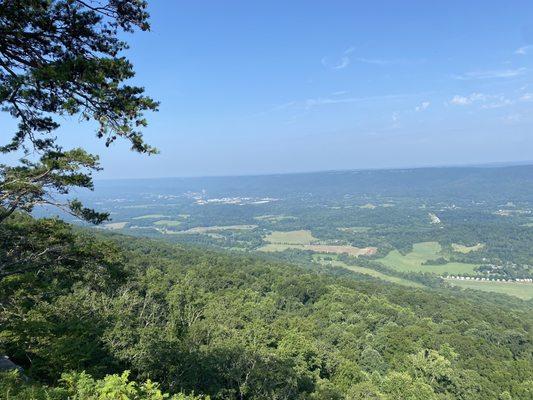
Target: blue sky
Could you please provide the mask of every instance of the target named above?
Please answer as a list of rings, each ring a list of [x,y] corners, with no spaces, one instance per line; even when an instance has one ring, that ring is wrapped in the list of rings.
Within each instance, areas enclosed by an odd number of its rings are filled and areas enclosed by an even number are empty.
[[[161,155],[150,157],[130,153],[124,144],[116,144],[110,149],[95,141],[92,126],[66,121],[59,134],[69,137],[64,145],[84,145],[101,156],[105,171],[98,176],[107,178],[216,175],[438,165],[533,160],[533,2],[529,1],[316,1],[184,1],[151,0],[152,32],[128,36],[131,47],[127,54],[136,66],[137,74],[135,81],[145,86],[149,94],[161,101],[160,113],[150,115],[146,138],[161,150]]]

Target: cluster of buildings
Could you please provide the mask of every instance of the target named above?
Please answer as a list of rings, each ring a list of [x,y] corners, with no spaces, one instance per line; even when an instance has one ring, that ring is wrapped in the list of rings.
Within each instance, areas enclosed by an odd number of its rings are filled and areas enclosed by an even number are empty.
[[[514,282],[529,283],[533,283],[533,278],[516,278],[512,279],[496,278],[477,277],[463,276],[457,276],[451,275],[446,277],[447,279],[464,280],[482,281],[501,282]]]
[[[261,198],[239,197],[225,197],[223,198],[212,198],[208,199],[202,198],[195,199],[195,204],[199,205],[214,204],[234,204],[238,205],[251,204],[264,204],[269,203],[274,201],[278,201],[278,199],[272,198]]]

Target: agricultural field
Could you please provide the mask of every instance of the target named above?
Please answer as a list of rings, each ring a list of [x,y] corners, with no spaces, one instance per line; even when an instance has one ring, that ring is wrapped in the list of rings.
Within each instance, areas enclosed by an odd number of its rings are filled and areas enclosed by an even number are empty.
[[[344,268],[354,272],[363,274],[371,276],[379,279],[398,284],[405,286],[414,287],[425,287],[420,283],[397,277],[384,274],[384,273],[369,268],[351,265],[350,265],[338,260],[329,260],[325,258],[323,254],[318,254],[313,257],[317,262],[322,264],[327,265]]]
[[[393,273],[425,273],[478,276],[490,279],[533,278],[533,228],[533,204],[530,183],[533,167],[519,167],[508,169],[485,169],[481,168],[339,172],[253,177],[233,177],[156,180],[151,181],[149,191],[145,182],[109,182],[94,193],[97,197],[80,199],[90,207],[110,211],[113,222],[103,224],[102,228],[126,234],[159,238],[175,243],[203,246],[218,250],[254,251],[264,257],[288,260],[296,264],[307,263],[313,254],[325,254],[361,268],[372,268],[371,263],[379,263]],[[496,282],[482,287],[485,291],[504,283]],[[388,273],[377,266],[371,273]],[[500,215],[500,210],[510,210],[505,218]]]
[[[296,217],[284,215],[260,215],[262,216],[258,216],[254,217],[255,220],[268,222],[275,223],[282,221],[289,220],[293,220],[297,219]]]
[[[453,243],[452,246],[453,251],[461,253],[466,254],[471,252],[480,250],[484,248],[484,244],[480,243],[477,244],[472,246],[466,246],[459,244]]]
[[[123,229],[127,226],[128,222],[111,222],[113,223],[108,223],[103,225],[102,227],[105,229],[110,230],[119,230]]]
[[[304,245],[308,245],[319,242],[319,239],[315,238],[309,230],[297,230],[295,231],[289,231],[285,232],[279,231],[275,231],[267,235],[264,240],[269,243],[274,244]]]
[[[462,281],[447,279],[446,281],[454,286],[456,286],[465,289],[471,289],[504,294],[517,297],[525,300],[529,300],[533,299],[533,285],[526,283],[504,282],[476,281]]]
[[[168,218],[169,216],[161,214],[146,214],[148,215],[136,216],[138,217],[133,217],[132,220],[136,220],[151,219],[155,219]]]
[[[360,248],[348,245],[333,245],[320,243],[319,239],[315,238],[309,230],[300,230],[298,231],[291,231],[285,232],[275,231],[266,236],[264,240],[269,243],[261,247],[257,250],[264,252],[278,252],[290,249],[294,249],[307,250],[319,253],[338,254],[347,254],[352,256],[369,255],[375,254],[377,249],[373,247]]]
[[[297,249],[307,251],[312,251],[317,253],[338,254],[345,254],[356,257],[364,255],[371,255],[376,253],[377,249],[371,247],[361,248],[345,245],[324,245],[316,244],[318,245],[304,244],[290,244],[270,243],[258,248],[258,251],[267,252],[280,252],[289,249]]]
[[[243,231],[256,229],[258,225],[230,225],[228,226],[212,226],[196,227],[188,229],[189,230],[179,231],[180,234],[202,234],[213,233],[224,231],[229,231],[233,230],[238,231],[244,230]]]
[[[365,233],[371,230],[371,228],[370,227],[358,226],[360,227],[357,226],[353,227],[341,227],[337,228],[339,231],[354,234],[361,233]]]
[[[172,220],[160,220],[153,222],[153,225],[157,226],[170,227],[175,228],[179,227],[182,223],[182,221]]]
[[[439,265],[422,265],[430,260],[436,260],[443,256],[440,253],[442,249],[441,245],[437,242],[423,242],[421,243],[414,243],[412,251],[404,255],[397,250],[393,250],[385,257],[377,260],[377,261],[390,268],[403,272],[429,272],[439,274],[450,273],[450,274],[473,273],[477,265],[473,264],[454,262],[450,262]]]

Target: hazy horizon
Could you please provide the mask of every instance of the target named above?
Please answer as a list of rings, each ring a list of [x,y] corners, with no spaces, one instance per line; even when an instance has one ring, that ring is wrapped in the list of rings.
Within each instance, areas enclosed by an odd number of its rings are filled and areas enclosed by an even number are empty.
[[[319,170],[271,172],[267,172],[258,174],[236,174],[230,175],[226,174],[212,175],[179,175],[157,176],[135,177],[96,177],[95,182],[101,181],[126,180],[176,179],[212,178],[250,177],[259,176],[286,175],[330,173],[339,172],[364,171],[376,171],[399,170],[428,169],[453,168],[498,168],[528,166],[533,166],[533,160],[524,160],[520,161],[498,161],[483,163],[470,163],[458,164],[436,165],[401,166],[385,167],[377,167],[337,169],[327,169]]]
[[[65,148],[81,146],[100,156],[104,170],[96,175],[97,179],[184,176],[216,176],[306,172],[329,170],[377,169],[528,161],[533,153],[533,2],[517,1],[511,5],[485,1],[435,3],[378,1],[367,4],[345,1],[321,3],[297,0],[292,2],[273,1],[267,3],[232,1],[217,3],[150,1],[152,31],[124,35],[131,47],[123,54],[131,60],[137,73],[132,82],[146,87],[146,93],[162,103],[159,112],[148,115],[149,127],[144,131],[147,142],[162,150],[160,155],[149,157],[130,152],[127,144],[119,140],[107,149],[102,141],[94,140],[96,126],[66,117],[56,135]],[[5,112],[0,119],[9,132],[15,129],[14,122]]]

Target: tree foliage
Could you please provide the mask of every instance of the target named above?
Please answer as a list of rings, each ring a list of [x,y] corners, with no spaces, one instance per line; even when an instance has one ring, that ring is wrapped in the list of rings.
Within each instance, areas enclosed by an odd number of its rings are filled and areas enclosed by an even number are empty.
[[[4,223],[5,236],[24,238],[36,249],[49,238],[65,243],[63,259],[45,261],[52,267],[15,272],[0,279],[0,353],[9,355],[32,379],[63,390],[62,373],[73,371],[92,375],[88,382],[113,381],[122,389],[126,369],[135,382],[158,381],[162,391],[180,395],[195,393],[218,399],[440,399],[531,399],[533,370],[531,328],[531,304],[484,293],[463,293],[446,289],[416,289],[359,280],[350,275],[337,276],[251,257],[222,254],[118,235],[95,235],[74,231],[67,225],[54,220],[35,220],[17,215]]]
[[[17,167],[0,164],[0,222],[15,209],[30,211],[35,204],[57,204],[49,198],[53,194],[66,194],[71,187],[92,188],[90,172],[99,169],[97,158],[79,149],[64,151],[53,134],[60,125],[59,118],[78,115],[81,120],[98,122],[97,137],[102,138],[107,146],[120,137],[131,143],[132,150],[142,153],[152,154],[157,151],[144,142],[141,130],[146,126],[145,111],[157,110],[157,102],[144,95],[144,88],[126,83],[134,74],[133,66],[122,54],[128,44],[119,38],[120,31],[149,30],[146,2],[141,0],[111,0],[102,2],[93,0],[5,0],[0,5],[0,104],[2,111],[9,113],[19,124],[10,141],[0,147],[2,153],[24,154]],[[74,201],[62,205],[81,218],[97,223],[105,219],[106,215],[94,213]],[[32,161],[28,158],[33,151],[40,155],[40,161]]]

